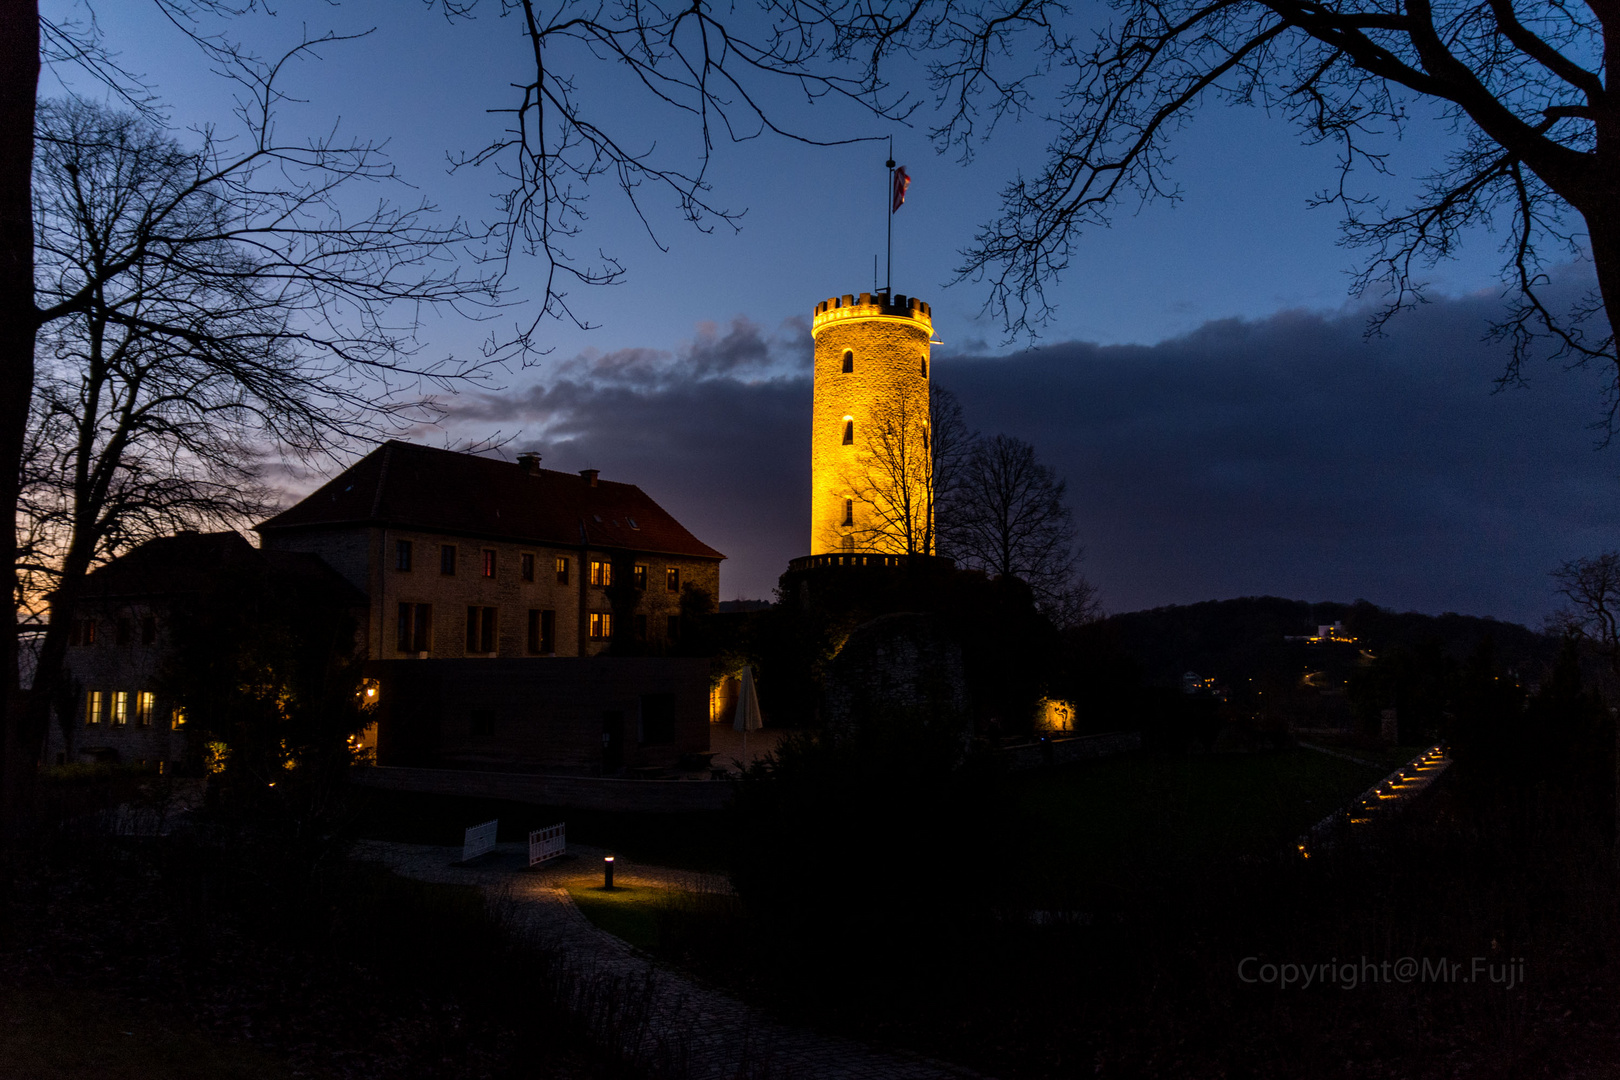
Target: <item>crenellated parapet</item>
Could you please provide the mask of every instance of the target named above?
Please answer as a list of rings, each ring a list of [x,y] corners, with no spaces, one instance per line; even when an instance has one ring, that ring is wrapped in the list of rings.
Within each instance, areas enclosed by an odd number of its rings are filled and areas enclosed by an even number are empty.
[[[862,293],[831,297],[817,305],[814,310],[812,332],[816,334],[826,327],[854,319],[900,319],[914,321],[932,333],[931,306],[920,299],[900,294],[890,297],[882,293]]]

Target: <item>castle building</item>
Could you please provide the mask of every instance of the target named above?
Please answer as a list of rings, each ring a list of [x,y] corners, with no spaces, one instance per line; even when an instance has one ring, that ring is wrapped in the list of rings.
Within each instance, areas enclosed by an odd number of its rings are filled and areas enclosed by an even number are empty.
[[[817,305],[813,316],[814,378],[811,448],[812,493],[810,555],[832,554],[929,555],[933,553],[932,484],[928,446],[931,311],[928,303],[901,295],[863,293],[830,298]]]
[[[718,594],[721,553],[704,544],[636,485],[601,480],[593,468],[577,474],[541,469],[538,455],[521,455],[516,463],[391,440],[295,505],[258,526],[264,549],[311,553],[323,559],[370,599],[367,634],[369,659],[588,657],[605,652],[664,654],[680,643],[683,595],[697,588],[711,601]]]

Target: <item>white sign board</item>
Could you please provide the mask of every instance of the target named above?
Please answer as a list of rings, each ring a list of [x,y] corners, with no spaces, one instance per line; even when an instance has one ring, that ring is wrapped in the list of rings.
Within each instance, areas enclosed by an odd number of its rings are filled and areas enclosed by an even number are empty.
[[[566,826],[564,822],[529,833],[529,863],[531,867],[563,855],[566,850]]]
[[[466,828],[465,833],[462,862],[466,862],[493,851],[495,847],[498,827],[498,818],[477,826]]]

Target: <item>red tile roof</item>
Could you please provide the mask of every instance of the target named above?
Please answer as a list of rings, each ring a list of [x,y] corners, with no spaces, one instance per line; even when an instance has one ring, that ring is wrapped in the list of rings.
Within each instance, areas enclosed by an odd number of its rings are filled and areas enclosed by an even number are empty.
[[[726,557],[699,540],[635,485],[599,480],[594,487],[584,475],[537,468],[532,472],[522,464],[391,440],[295,505],[256,527],[261,535],[279,530],[336,525],[378,525],[484,538],[577,547],[582,545],[719,560]]]

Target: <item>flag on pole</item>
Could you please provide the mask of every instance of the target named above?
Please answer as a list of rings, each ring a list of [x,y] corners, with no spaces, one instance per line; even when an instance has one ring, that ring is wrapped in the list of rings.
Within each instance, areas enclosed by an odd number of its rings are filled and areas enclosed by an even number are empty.
[[[893,175],[893,184],[891,214],[897,211],[904,204],[907,189],[911,181],[906,171],[905,167],[901,166],[896,169]]]

